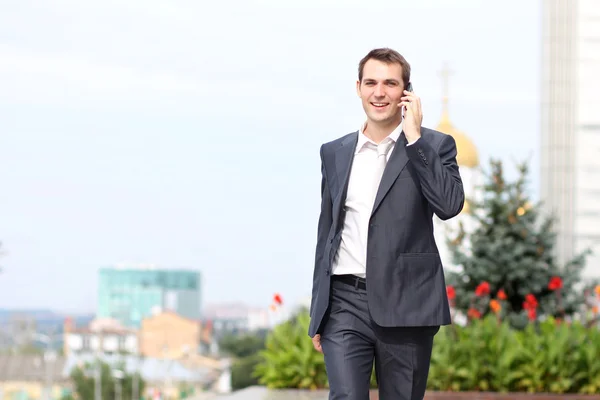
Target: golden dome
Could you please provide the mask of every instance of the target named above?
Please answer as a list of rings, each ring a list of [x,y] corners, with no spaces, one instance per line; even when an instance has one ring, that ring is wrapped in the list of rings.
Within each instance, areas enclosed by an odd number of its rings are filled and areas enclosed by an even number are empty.
[[[461,214],[470,214],[471,210],[470,211],[470,207],[471,209],[469,201],[466,199],[465,199],[462,211],[461,210]]]
[[[455,128],[450,120],[448,109],[448,79],[450,72],[446,65],[441,73],[444,89],[442,115],[437,127],[436,130],[451,135],[455,140],[457,148],[457,163],[461,166],[471,168],[476,168],[479,164],[479,159],[477,149],[474,143],[462,132]]]
[[[459,165],[470,168],[476,168],[479,164],[479,159],[477,149],[473,142],[462,132],[455,128],[450,120],[447,107],[444,107],[440,121],[435,130],[451,135],[455,140],[457,148],[457,161]]]

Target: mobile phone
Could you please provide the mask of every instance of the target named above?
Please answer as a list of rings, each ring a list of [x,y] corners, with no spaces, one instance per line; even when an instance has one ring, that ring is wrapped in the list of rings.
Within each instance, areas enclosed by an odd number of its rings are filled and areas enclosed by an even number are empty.
[[[413,89],[412,84],[413,83],[409,82],[408,83],[405,90],[410,91],[408,92],[413,92]],[[406,111],[405,107],[402,107],[402,119],[404,119],[405,115],[405,111]]]

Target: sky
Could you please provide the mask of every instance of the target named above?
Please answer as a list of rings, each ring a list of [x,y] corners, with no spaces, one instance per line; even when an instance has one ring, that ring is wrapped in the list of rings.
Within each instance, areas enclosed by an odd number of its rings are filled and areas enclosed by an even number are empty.
[[[537,199],[539,166],[540,2],[466,0],[374,1],[326,0],[282,1],[236,0],[218,2],[139,0],[106,0],[102,2],[7,0],[0,5],[0,237],[5,253],[0,259],[0,308],[50,308],[60,312],[81,313],[95,311],[98,269],[120,263],[145,263],[161,267],[199,269],[203,276],[203,303],[241,302],[266,308],[277,291],[290,303],[310,295],[320,196],[319,145],[356,130],[365,118],[355,90],[358,62],[371,48],[389,46],[401,52],[411,64],[414,92],[422,98],[425,126],[435,128],[441,112],[442,81],[439,74],[445,62],[453,72],[449,82],[450,113],[453,123],[476,143],[484,167],[491,156],[509,164],[526,159],[531,160],[532,195]]]

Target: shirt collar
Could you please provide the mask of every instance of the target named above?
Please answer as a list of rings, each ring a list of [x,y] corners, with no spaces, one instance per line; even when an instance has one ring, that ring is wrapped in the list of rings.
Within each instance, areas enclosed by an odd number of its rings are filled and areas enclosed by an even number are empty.
[[[367,121],[361,125],[358,134],[358,138],[355,152],[357,153],[363,148],[365,144],[370,143],[376,146],[378,145],[364,134],[364,130],[367,125]],[[397,142],[398,138],[399,138],[402,131],[402,124],[399,124],[382,142],[388,139],[392,140],[393,142]]]

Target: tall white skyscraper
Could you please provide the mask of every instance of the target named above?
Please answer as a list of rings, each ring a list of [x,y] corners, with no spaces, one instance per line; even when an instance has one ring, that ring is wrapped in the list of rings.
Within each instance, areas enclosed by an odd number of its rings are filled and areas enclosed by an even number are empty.
[[[559,262],[563,264],[585,248],[591,248],[595,254],[588,258],[585,275],[600,276],[600,0],[543,0],[543,49],[541,95],[542,106],[541,177],[541,195],[547,211],[553,212],[558,219],[556,226],[558,233],[556,250]]]

